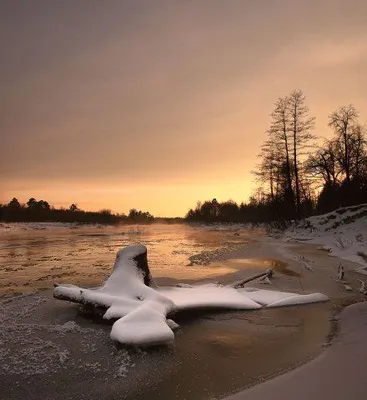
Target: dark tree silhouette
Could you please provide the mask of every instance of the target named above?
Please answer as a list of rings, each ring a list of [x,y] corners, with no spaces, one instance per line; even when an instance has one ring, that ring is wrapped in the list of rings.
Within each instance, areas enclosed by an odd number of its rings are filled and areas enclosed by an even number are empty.
[[[332,113],[329,117],[329,126],[333,129],[337,136],[338,143],[340,144],[339,158],[343,171],[345,174],[345,179],[348,183],[351,179],[352,169],[351,161],[353,141],[357,127],[358,113],[354,106],[350,105],[349,106],[340,108]]]
[[[110,209],[103,209],[97,212],[80,210],[74,202],[68,209],[62,208],[58,209],[51,206],[47,201],[43,200],[38,201],[32,196],[28,201],[26,205],[21,205],[15,197],[6,205],[0,205],[0,219],[3,221],[9,221],[56,222],[100,223],[111,224],[124,222],[127,223],[149,223],[155,220],[149,212],[133,211],[128,218],[123,214],[114,214]]]
[[[310,142],[316,138],[311,133],[311,131],[314,127],[315,118],[309,116],[309,110],[306,104],[306,98],[304,93],[300,89],[292,92],[288,99],[289,105],[289,117],[290,129],[292,137],[293,155],[292,162],[293,162],[295,186],[296,198],[296,211],[297,219],[301,219],[301,194],[303,169],[302,156],[306,148],[310,146]]]
[[[70,205],[69,210],[72,212],[80,211],[76,204],[74,204],[74,203]]]
[[[214,199],[210,201],[198,202],[195,209],[190,209],[186,216],[187,221],[212,223],[213,222],[250,222],[255,223],[277,221],[277,225],[284,226],[290,219],[308,216],[318,212],[327,212],[343,206],[367,202],[367,137],[365,128],[360,125],[357,111],[353,106],[341,107],[329,116],[329,126],[334,130],[334,138],[325,141],[321,147],[315,149],[313,133],[314,118],[310,116],[304,93],[298,89],[288,96],[278,98],[274,105],[267,139],[262,146],[259,156],[260,161],[253,172],[259,186],[247,204],[242,202],[239,206],[231,201],[219,203]],[[313,153],[309,154],[312,147]]]

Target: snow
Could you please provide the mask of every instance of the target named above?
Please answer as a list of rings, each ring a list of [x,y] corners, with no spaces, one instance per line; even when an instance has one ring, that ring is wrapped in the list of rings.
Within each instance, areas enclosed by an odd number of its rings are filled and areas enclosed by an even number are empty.
[[[97,228],[102,226],[99,224],[84,224],[73,222],[67,222],[69,223],[63,222],[11,222],[7,223],[0,223],[0,233],[5,232],[30,231],[39,231],[59,229],[83,229],[87,227],[90,228]]]
[[[57,315],[51,312],[48,306],[49,300],[48,293],[14,297],[0,301],[0,381],[4,388],[10,382],[15,386],[28,385],[35,380],[40,382],[45,379],[49,382],[58,379],[59,374],[79,375],[91,380],[100,378],[102,372],[105,376],[112,371],[114,378],[124,377],[131,373],[136,361],[145,357],[146,353],[138,348],[123,348],[119,346],[114,346],[109,337],[109,332],[101,326],[96,326],[92,323],[78,324],[72,319],[65,320],[63,312]],[[9,398],[1,395],[0,399]],[[55,398],[49,396],[45,398]]]
[[[89,236],[102,236],[105,234],[100,232],[101,228],[105,231],[112,230],[117,226],[113,224],[69,222],[0,222],[0,234],[25,232],[44,231],[60,231],[71,230],[83,233]],[[114,233],[116,234],[139,235],[143,233],[143,229],[139,226],[129,226],[120,225],[122,231]]]
[[[59,360],[61,364],[64,364],[69,358],[69,356],[70,354],[68,350],[64,350],[64,351],[58,353],[59,355]]]
[[[297,225],[292,225],[285,233],[284,240],[289,241],[306,241],[310,243],[320,244],[320,248],[329,252],[331,256],[335,256],[344,259],[357,263],[362,266],[356,271],[367,276],[367,203],[362,205],[341,208],[329,213],[304,219]]]
[[[153,345],[166,344],[174,341],[174,333],[168,325],[166,321],[166,310],[160,303],[152,301],[148,301],[124,317],[116,321],[113,326],[111,332],[111,338],[119,342],[132,345]]]
[[[142,245],[124,247],[118,251],[112,273],[99,289],[83,289],[73,285],[59,285],[54,290],[54,297],[59,298],[67,298],[79,302],[107,308],[103,318],[108,319],[117,319],[112,328],[111,338],[122,343],[133,345],[151,345],[171,342],[174,338],[173,332],[166,322],[166,315],[175,309],[175,305],[171,300],[152,288],[145,285],[142,271],[137,269],[134,257],[147,251]]]
[[[78,324],[77,324],[73,321],[69,321],[61,325],[55,325],[53,328],[53,330],[60,333],[75,332],[80,332],[81,329]]]
[[[179,328],[180,327],[176,322],[171,319],[167,319],[166,322],[169,327],[173,330],[175,330]]]
[[[263,306],[268,307],[275,307],[297,305],[319,302],[328,301],[329,299],[328,297],[320,293],[315,293],[303,295],[298,294],[294,293],[284,292],[265,290],[253,288],[244,288],[238,290],[247,296],[247,297]]]
[[[89,303],[108,308],[104,318],[109,319],[123,317],[142,305],[142,301],[151,300],[164,304],[168,313],[175,305],[152,288],[145,285],[143,279],[141,272],[136,267],[136,263],[133,258],[147,250],[143,245],[129,246],[119,250],[117,253],[113,271],[109,278],[105,281],[101,287],[96,289],[83,289],[73,285],[63,285],[57,286],[54,290],[54,297],[67,297],[81,303]]]
[[[85,289],[72,285],[58,285],[54,290],[54,297],[102,307],[106,309],[103,319],[115,319],[110,335],[112,339],[121,343],[136,346],[146,346],[170,343],[174,340],[174,334],[172,330],[178,327],[176,323],[167,317],[178,311],[201,308],[215,308],[252,310],[261,308],[292,305],[326,301],[327,297],[319,293],[305,295],[253,289],[235,289],[229,286],[224,287],[213,284],[177,287],[166,287],[154,288],[144,285],[144,273],[139,269],[135,258],[146,252],[146,248],[141,245],[126,247],[118,251],[112,273],[100,288]],[[60,330],[78,329],[77,325],[67,322]]]
[[[175,287],[159,288],[158,291],[166,297],[173,301],[176,306],[176,311],[198,308],[215,308],[238,309],[257,309],[262,307],[260,305],[249,298],[243,295],[236,289],[228,287],[220,287],[214,284],[209,284],[207,285],[202,285],[191,288],[179,288]]]

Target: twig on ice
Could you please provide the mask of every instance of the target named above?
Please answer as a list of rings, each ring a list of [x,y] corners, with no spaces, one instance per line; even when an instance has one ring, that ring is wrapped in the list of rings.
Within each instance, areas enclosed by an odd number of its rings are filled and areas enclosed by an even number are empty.
[[[243,287],[246,283],[250,282],[259,278],[272,278],[274,274],[274,271],[271,269],[266,270],[266,271],[249,278],[244,279],[233,283],[226,286],[235,288],[235,289]]]

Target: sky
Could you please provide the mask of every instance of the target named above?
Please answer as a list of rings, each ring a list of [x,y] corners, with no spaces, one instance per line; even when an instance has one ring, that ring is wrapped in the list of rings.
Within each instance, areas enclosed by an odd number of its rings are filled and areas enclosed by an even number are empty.
[[[352,103],[359,110],[362,124],[367,122],[367,0],[105,0],[0,0],[0,203],[7,203],[14,196],[24,203],[31,197],[45,200],[57,207],[76,203],[81,209],[96,210],[104,208],[126,213],[132,208],[147,210],[156,216],[182,216],[201,199],[247,201],[256,186],[251,171],[255,169],[258,154],[270,121],[269,117],[276,99],[298,88],[305,92],[311,113],[316,117],[315,135],[328,137],[332,134],[327,126],[328,115],[338,107]]]

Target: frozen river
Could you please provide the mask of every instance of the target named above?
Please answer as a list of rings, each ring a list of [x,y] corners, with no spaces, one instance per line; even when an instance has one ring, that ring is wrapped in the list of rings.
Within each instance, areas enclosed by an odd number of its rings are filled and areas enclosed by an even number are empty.
[[[51,288],[54,282],[72,283],[79,285],[99,285],[111,271],[117,250],[124,246],[137,243],[144,244],[148,249],[148,258],[153,277],[163,277],[178,280],[195,280],[209,278],[233,272],[232,268],[222,266],[218,263],[213,263],[214,259],[219,261],[224,254],[246,243],[246,231],[235,228],[228,230],[199,228],[181,224],[159,224],[132,226],[122,225],[113,227],[51,224],[24,224],[1,224],[0,229],[0,296],[6,296]]]
[[[33,295],[3,299],[0,303],[0,340],[4,345],[0,354],[2,361],[0,368],[0,390],[6,400],[48,398],[58,400],[81,398],[124,398],[130,400],[188,399],[199,400],[218,398],[251,385],[266,377],[296,364],[318,353],[329,331],[329,317],[332,312],[330,303],[252,311],[235,311],[180,314],[176,319],[180,326],[173,345],[141,351],[114,345],[109,336],[111,326],[80,313],[77,305],[53,300],[51,287],[54,282],[72,283],[81,286],[99,285],[112,269],[116,251],[123,246],[139,242],[147,246],[150,269],[160,284],[171,284],[187,280],[235,280],[238,269],[267,268],[265,261],[257,259],[227,260],[240,247],[256,247],[256,236],[262,233],[233,227],[225,229],[221,227],[194,227],[186,225],[150,225],[106,227],[46,224],[0,224],[0,296],[7,297],[26,292],[39,292]],[[282,276],[293,279],[293,275],[280,263]]]

